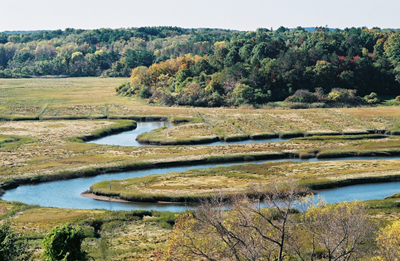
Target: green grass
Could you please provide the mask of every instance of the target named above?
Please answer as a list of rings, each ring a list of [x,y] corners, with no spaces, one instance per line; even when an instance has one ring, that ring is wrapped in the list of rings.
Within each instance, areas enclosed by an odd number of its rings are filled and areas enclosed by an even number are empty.
[[[8,143],[15,141],[17,140],[15,138],[7,137],[9,136],[0,135],[0,147],[1,145],[1,144]]]
[[[28,137],[12,135],[1,135],[0,133],[0,151],[12,150],[17,149],[17,148],[26,144],[34,142],[38,140],[33,138]]]
[[[170,120],[171,122],[176,124],[183,123],[201,123],[205,120],[199,117],[186,117],[178,116],[174,116],[170,118]]]

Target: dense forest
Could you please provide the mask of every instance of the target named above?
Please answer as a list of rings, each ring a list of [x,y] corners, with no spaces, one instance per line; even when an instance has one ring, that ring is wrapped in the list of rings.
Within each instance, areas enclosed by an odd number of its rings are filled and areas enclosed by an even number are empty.
[[[242,104],[263,104],[267,102],[287,99],[292,102],[367,101],[371,103],[378,101],[376,95],[400,95],[400,31],[389,29],[347,28],[343,30],[318,27],[313,31],[299,27],[292,29],[281,27],[276,30],[259,28],[255,31],[239,31],[215,29],[187,29],[175,27],[140,27],[142,28],[84,30],[68,28],[64,30],[18,33],[0,33],[0,77],[7,78],[58,75],[75,77],[84,76],[125,77],[131,76],[130,81],[116,88],[121,95],[136,96],[146,99],[150,102],[169,105],[216,106],[236,106]],[[368,95],[364,100],[358,97]]]
[[[365,102],[373,103],[378,100],[376,95],[400,95],[399,75],[400,47],[400,33],[392,30],[357,28],[333,31],[326,28],[318,28],[313,32],[309,32],[300,27],[293,30],[281,27],[277,30],[260,29],[248,32],[230,32],[231,39],[213,43],[213,52],[205,55],[193,53],[179,56],[154,64],[149,67],[140,66],[133,69],[129,83],[119,86],[116,91],[125,95],[136,95],[151,102],[169,105],[218,106],[236,106],[242,104],[263,104],[270,101],[288,100],[294,102]],[[369,95],[363,99],[358,96]]]
[[[214,43],[218,41],[225,41],[229,42],[234,35],[233,31],[210,29],[193,30],[174,27],[143,27],[127,29],[108,29],[86,30],[68,28],[64,30],[18,33],[0,32],[0,78],[11,78],[50,75],[62,75],[74,77],[86,76],[129,77],[132,69],[138,66],[149,66],[155,62],[159,62],[190,53],[203,56],[214,52]]]

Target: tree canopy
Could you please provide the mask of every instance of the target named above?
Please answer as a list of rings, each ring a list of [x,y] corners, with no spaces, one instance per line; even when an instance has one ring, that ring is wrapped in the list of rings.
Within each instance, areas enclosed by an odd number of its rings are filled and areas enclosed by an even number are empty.
[[[271,101],[282,100],[300,90],[314,91],[319,90],[326,95],[334,89],[354,90],[357,95],[364,96],[373,92],[379,95],[400,95],[400,53],[400,34],[390,30],[359,28],[332,31],[318,28],[313,32],[308,32],[299,28],[288,30],[280,28],[274,31],[260,29],[255,32],[230,32],[231,40],[214,42],[213,49],[205,55],[194,52],[173,57],[161,62],[157,62],[146,68],[141,68],[142,78],[138,77],[136,68],[132,71],[130,85],[116,90],[123,95],[139,95],[146,92],[150,103],[163,103],[167,105],[218,106],[236,106],[244,103],[253,104],[261,104]]]
[[[351,28],[331,30],[324,28],[317,28],[312,32],[299,27],[292,29],[281,27],[274,31],[268,29],[260,28],[255,31],[240,31],[216,29],[188,29],[164,26],[166,27],[147,27],[120,29],[107,29],[85,30],[69,28],[62,30],[19,33],[12,34],[0,33],[0,77],[27,77],[47,75],[125,77],[131,76],[130,84],[118,89],[122,95],[135,95],[148,99],[152,103],[171,105],[212,106],[236,106],[244,103],[261,104],[271,101],[283,100],[298,90],[307,90],[313,93],[318,87],[327,95],[333,88],[354,89],[361,97],[373,92],[379,95],[400,95],[400,33],[394,30],[374,28]],[[141,76],[136,75],[140,71]]]

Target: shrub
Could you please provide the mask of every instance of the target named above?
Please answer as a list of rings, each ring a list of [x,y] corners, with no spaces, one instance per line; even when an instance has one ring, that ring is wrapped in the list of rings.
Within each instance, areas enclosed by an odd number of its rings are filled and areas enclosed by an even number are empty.
[[[380,100],[378,96],[375,92],[371,92],[371,94],[364,96],[364,101],[368,103],[369,104],[376,104],[380,102]]]
[[[359,102],[359,97],[355,95],[357,91],[355,90],[343,89],[339,88],[335,88],[331,90],[332,91],[328,94],[327,99],[329,101],[334,102],[353,103]]]
[[[170,106],[174,105],[175,101],[174,102],[174,98],[170,93],[166,92],[164,93],[163,93],[161,98],[160,100],[161,104],[164,104]]]
[[[310,104],[309,108],[325,108],[326,106],[327,105],[323,102],[316,102],[318,103],[314,103]]]
[[[123,83],[116,87],[116,91],[121,94],[122,93],[126,92],[130,87],[130,83],[128,82],[124,82],[126,83]]]
[[[28,260],[29,256],[27,251],[27,247],[26,243],[19,240],[17,236],[13,231],[11,227],[7,224],[2,224],[0,227],[0,260],[8,261],[17,260]]]
[[[47,234],[43,240],[44,251],[42,255],[46,261],[56,261],[60,260],[65,261],[84,261],[88,260],[87,252],[81,249],[81,244],[85,237],[82,228],[73,227],[69,224],[65,224],[67,225],[55,227]]]
[[[285,101],[288,102],[292,102],[309,103],[313,103],[318,101],[317,95],[313,93],[312,94],[309,90],[299,89],[301,90],[297,90],[293,95],[286,98]]]
[[[302,103],[296,102],[298,103],[293,103],[289,104],[289,108],[292,109],[306,109],[310,107],[308,104]]]
[[[139,96],[140,98],[145,99],[149,98],[153,95],[152,94],[148,88],[144,87],[143,86],[141,90],[140,88]]]

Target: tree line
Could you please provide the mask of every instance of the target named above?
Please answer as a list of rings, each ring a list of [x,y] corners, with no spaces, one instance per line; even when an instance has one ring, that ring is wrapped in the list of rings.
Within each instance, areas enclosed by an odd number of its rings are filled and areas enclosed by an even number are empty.
[[[320,27],[311,32],[299,27],[292,29],[281,27],[276,30],[260,28],[255,31],[240,31],[216,29],[188,29],[176,27],[139,27],[141,28],[84,30],[69,28],[63,30],[17,33],[0,33],[0,78],[58,75],[77,77],[84,76],[131,77],[130,82],[118,87],[117,91],[123,95],[136,96],[147,99],[151,103],[170,105],[213,106],[235,106],[243,104],[262,104],[272,101],[281,101],[301,90],[322,94],[317,97],[327,97],[332,89],[353,90],[360,96],[370,95],[372,91],[378,95],[399,95],[400,67],[400,30],[373,28],[350,28],[333,30]]]
[[[318,28],[313,32],[309,32],[300,27],[292,30],[282,27],[274,31],[260,28],[255,31],[241,32],[231,32],[231,39],[214,42],[212,51],[204,55],[193,53],[189,53],[147,66],[139,66],[132,70],[130,82],[117,87],[117,92],[123,95],[134,96],[147,99],[151,103],[158,103],[168,105],[213,106],[236,106],[242,104],[262,104],[272,101],[280,101],[294,94],[299,90],[306,90],[319,93],[324,100],[333,89],[343,93],[347,92],[339,90],[352,90],[360,96],[370,95],[373,91],[370,101],[378,95],[400,95],[400,31],[362,28],[347,28],[343,30],[329,30],[325,28]]]
[[[194,30],[167,26],[165,27],[146,27],[122,29],[109,29],[105,28],[93,30],[85,30],[69,28],[63,30],[17,33],[0,33],[0,78],[10,78],[52,75],[61,75],[77,77],[86,76],[125,77],[130,76],[132,68],[139,66],[150,66],[151,64],[189,53],[204,55],[213,52],[213,46],[215,42],[229,40],[233,37],[233,32],[228,30],[216,30],[208,29]]]

